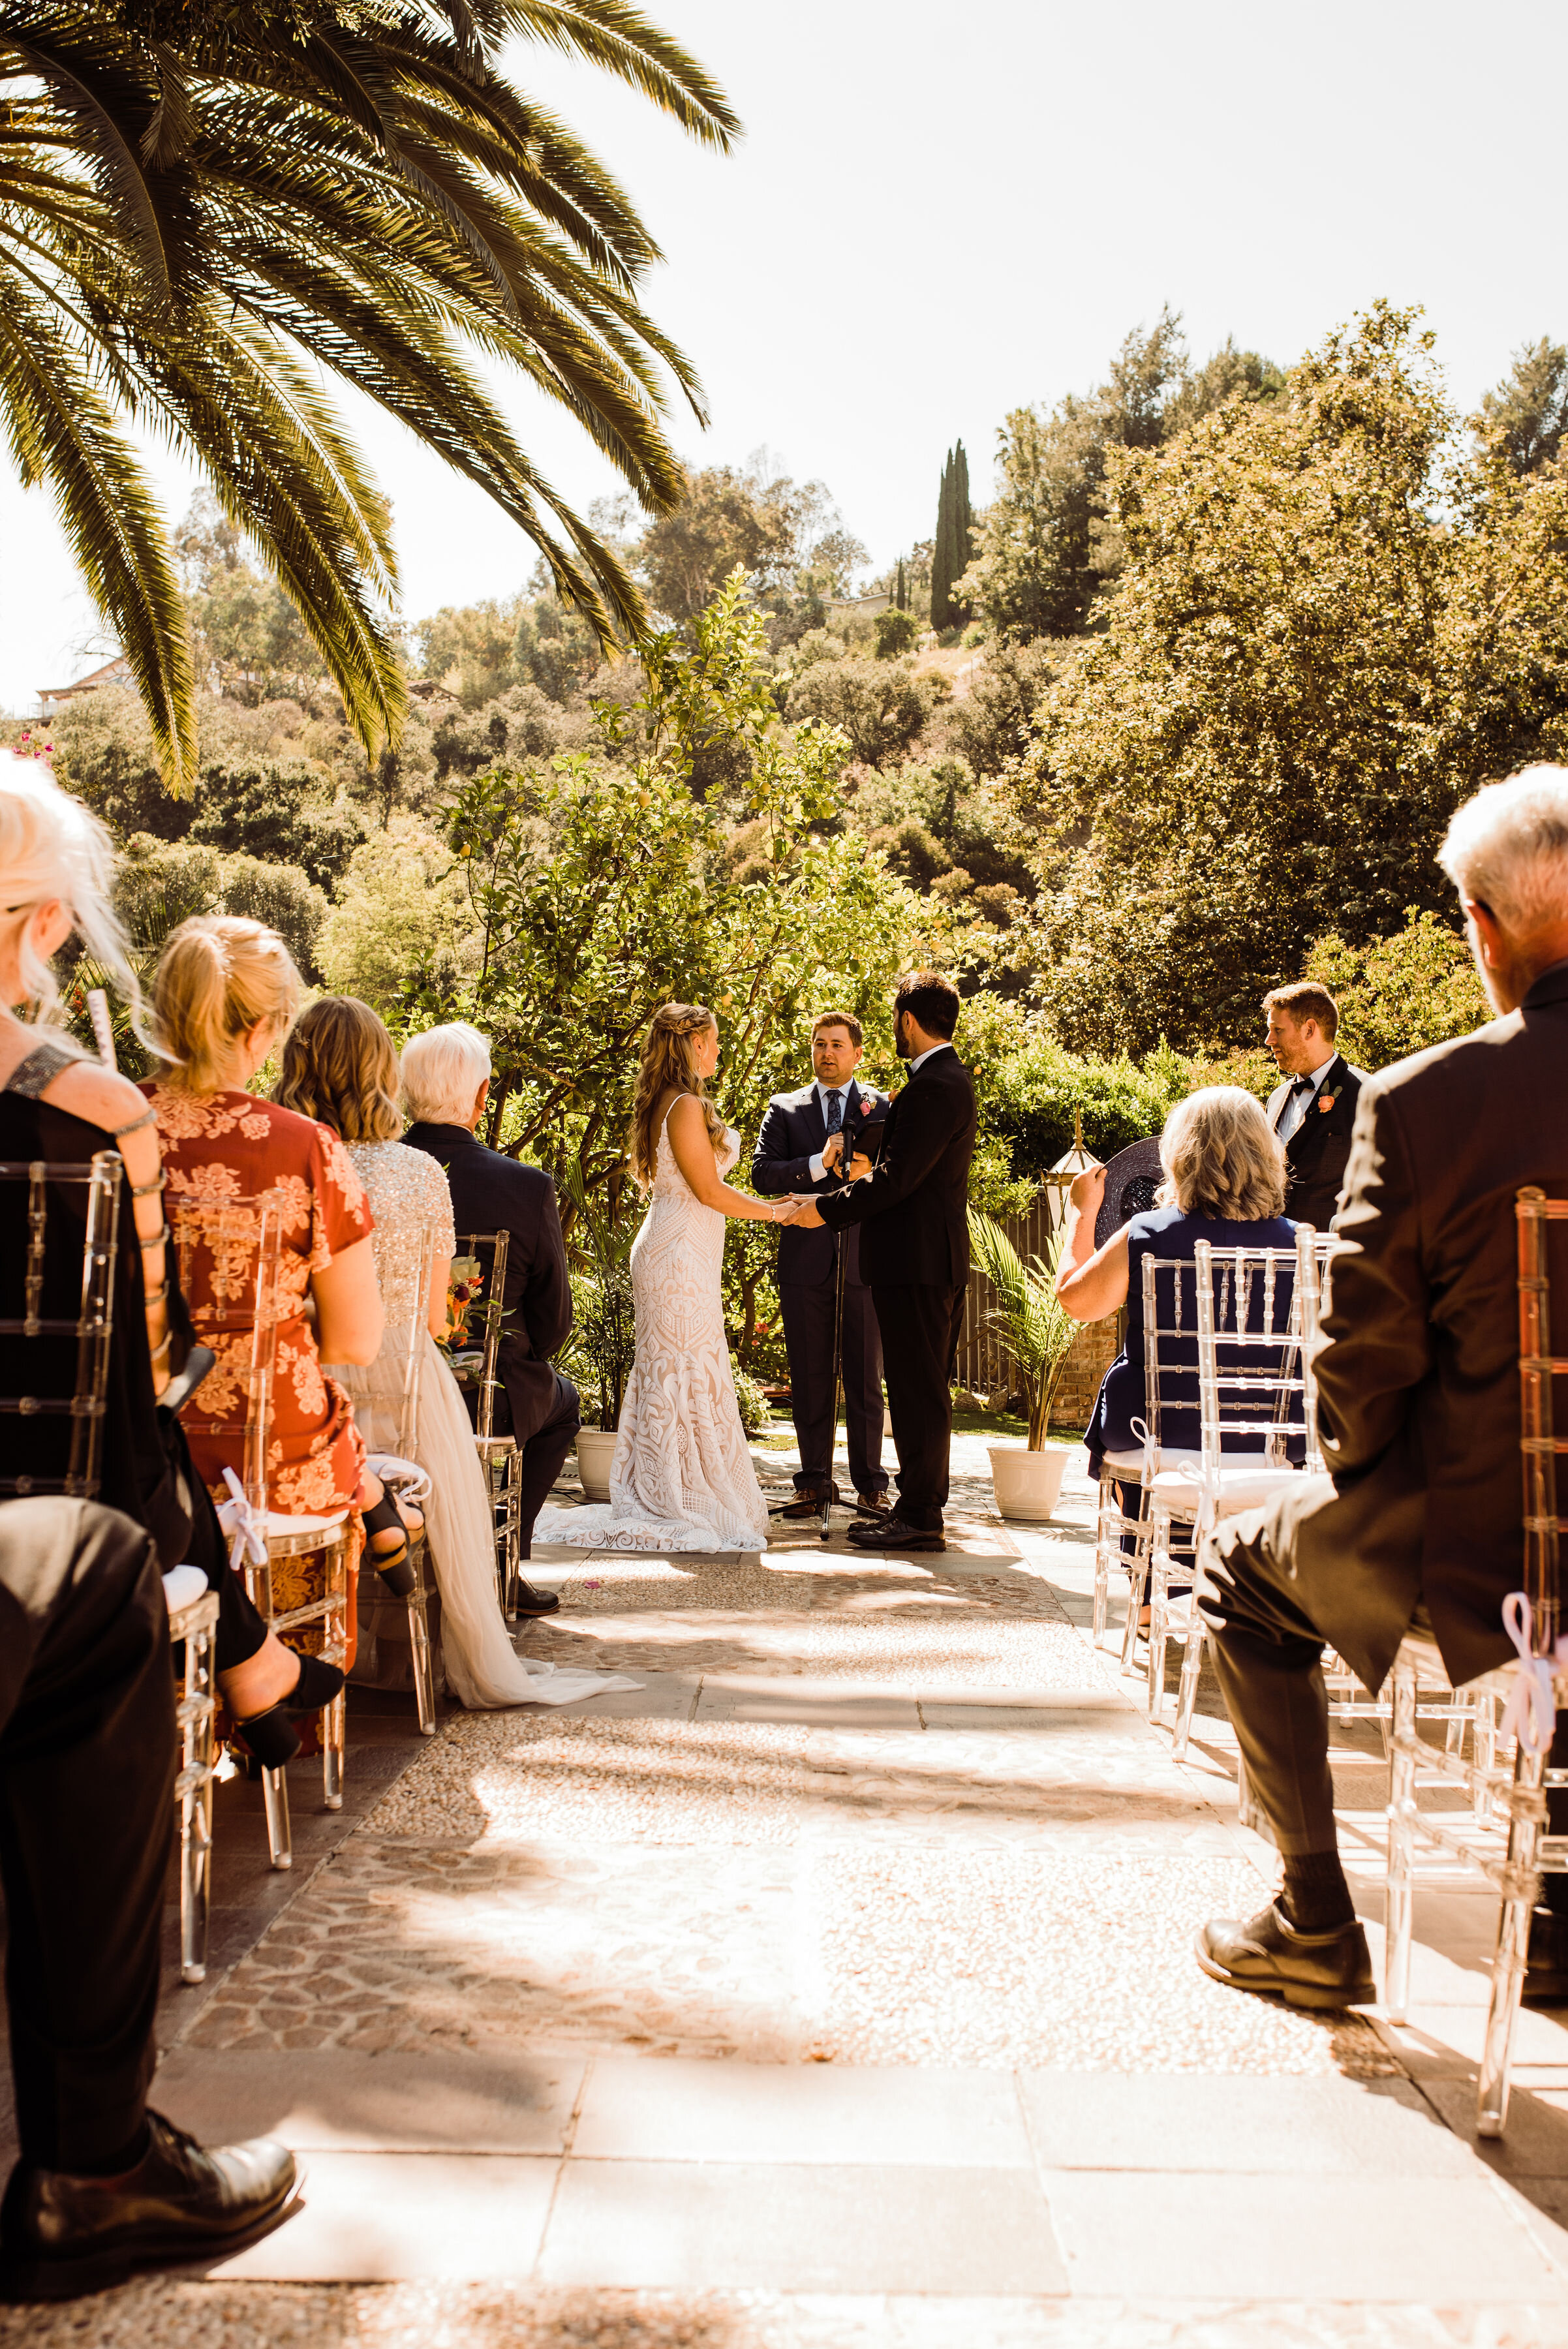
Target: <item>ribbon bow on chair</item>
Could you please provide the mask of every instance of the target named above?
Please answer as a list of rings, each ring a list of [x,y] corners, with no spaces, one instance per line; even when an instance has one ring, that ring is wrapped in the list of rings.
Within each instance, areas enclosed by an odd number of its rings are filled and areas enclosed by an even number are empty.
[[[216,1505],[219,1521],[231,1544],[230,1561],[232,1568],[238,1573],[246,1556],[254,1566],[265,1566],[267,1560],[266,1514],[247,1501],[243,1485],[232,1468],[225,1466],[223,1475],[232,1498]]]
[[[1516,1672],[1506,1703],[1501,1723],[1502,1736],[1515,1735],[1525,1753],[1538,1754],[1550,1744],[1554,1735],[1556,1710],[1554,1682],[1558,1671],[1568,1665],[1568,1636],[1559,1639],[1551,1656],[1535,1655],[1532,1646],[1532,1612],[1528,1595],[1517,1590],[1504,1599],[1501,1611],[1503,1625],[1519,1653]]]

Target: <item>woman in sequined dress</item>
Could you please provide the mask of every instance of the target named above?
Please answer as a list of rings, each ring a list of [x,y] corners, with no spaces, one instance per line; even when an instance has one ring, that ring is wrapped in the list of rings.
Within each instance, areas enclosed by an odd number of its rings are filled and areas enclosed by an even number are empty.
[[[284,1048],[279,1102],[327,1126],[342,1140],[375,1218],[372,1243],[387,1324],[380,1352],[368,1368],[335,1367],[371,1454],[398,1453],[404,1371],[413,1323],[422,1323],[414,1457],[432,1484],[421,1507],[441,1606],[442,1644],[448,1678],[460,1700],[469,1707],[497,1707],[525,1702],[557,1703],[636,1683],[616,1676],[566,1671],[517,1656],[496,1600],[493,1509],[461,1392],[435,1342],[446,1332],[450,1267],[456,1245],[446,1174],[434,1157],[401,1143],[397,1055],[385,1027],[370,1008],[352,998],[324,998],[300,1015]],[[411,1685],[404,1610],[379,1601],[361,1637],[380,1651],[365,1674],[382,1685]],[[422,1296],[427,1235],[434,1231],[434,1258]]]

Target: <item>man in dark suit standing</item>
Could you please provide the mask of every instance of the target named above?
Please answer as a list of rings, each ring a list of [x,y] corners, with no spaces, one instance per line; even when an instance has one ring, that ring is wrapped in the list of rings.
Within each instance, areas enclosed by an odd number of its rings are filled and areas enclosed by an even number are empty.
[[[573,1307],[564,1242],[553,1183],[542,1170],[520,1164],[477,1143],[477,1128],[487,1105],[492,1065],[486,1039],[466,1023],[451,1023],[410,1040],[401,1053],[403,1088],[411,1120],[404,1140],[436,1158],[447,1173],[458,1235],[505,1230],[510,1236],[502,1301],[505,1314],[496,1366],[504,1394],[497,1399],[494,1433],[514,1436],[520,1456],[520,1556],[529,1557],[534,1524],[581,1424],[578,1393],[550,1361],[572,1330]],[[520,1581],[519,1610],[530,1616],[555,1611],[559,1599]]]
[[[1316,982],[1302,981],[1272,991],[1264,999],[1268,1048],[1285,1081],[1272,1092],[1266,1113],[1287,1154],[1287,1191],[1283,1213],[1290,1218],[1326,1231],[1333,1218],[1348,1162],[1355,1110],[1365,1072],[1350,1065],[1334,1049],[1339,1013],[1333,996]]]
[[[889,1409],[899,1462],[898,1506],[893,1516],[849,1527],[850,1542],[870,1550],[944,1550],[942,1510],[948,1496],[952,1376],[962,1322],[969,1265],[968,1176],[976,1140],[977,1116],[972,1081],[951,1045],[961,1001],[951,982],[927,969],[902,979],[895,999],[895,1040],[899,1057],[909,1064],[909,1081],[894,1100],[886,1120],[881,1154],[872,1173],[843,1191],[801,1204],[792,1220],[811,1229],[825,1222],[835,1232],[863,1225],[861,1260],[882,1335]]]
[[[778,1514],[787,1518],[818,1516],[825,1497],[839,1498],[831,1470],[836,1430],[834,1349],[838,1251],[846,1254],[842,1356],[849,1468],[859,1510],[870,1516],[885,1512],[888,1477],[881,1464],[883,1423],[881,1346],[869,1290],[859,1268],[859,1234],[786,1226],[780,1234],[777,1275],[791,1381],[791,1408],[802,1459],[794,1482],[799,1498]],[[857,1082],[854,1074],[863,1057],[863,1028],[853,1013],[827,1012],[815,1021],[811,1040],[815,1081],[806,1089],[773,1096],[764,1115],[753,1161],[753,1185],[763,1195],[825,1194],[845,1179],[845,1148],[854,1149],[860,1129],[885,1117],[888,1096]]]
[[[1500,1610],[1523,1570],[1515,1195],[1526,1185],[1568,1195],[1568,769],[1539,767],[1480,792],[1453,816],[1440,858],[1463,903],[1472,953],[1499,1018],[1470,1035],[1410,1057],[1362,1085],[1315,1377],[1326,1475],[1300,1477],[1267,1506],[1225,1521],[1204,1546],[1200,1609],[1216,1639],[1216,1665],[1255,1797],[1270,1820],[1284,1865],[1282,1894],[1251,1921],[1213,1920],[1199,1935],[1199,1963],[1216,1979],[1313,2007],[1361,2003],[1376,1995],[1370,1961],[1337,1854],[1321,1656],[1325,1642],[1337,1649],[1369,1689],[1378,1689],[1419,1609],[1457,1685],[1512,1657]],[[1551,1910],[1537,1910],[1529,1990],[1557,1996],[1568,1986],[1568,1952]]]

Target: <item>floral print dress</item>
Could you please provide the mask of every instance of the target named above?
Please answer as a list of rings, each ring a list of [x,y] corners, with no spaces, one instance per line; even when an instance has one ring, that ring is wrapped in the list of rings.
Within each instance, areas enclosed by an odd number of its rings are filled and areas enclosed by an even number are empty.
[[[284,1210],[277,1348],[266,1467],[269,1507],[286,1515],[329,1514],[350,1505],[360,1479],[366,1452],[347,1392],[323,1371],[312,1326],[303,1314],[311,1278],[373,1230],[373,1221],[360,1182],[340,1140],[329,1129],[292,1111],[234,1090],[194,1095],[162,1084],[148,1084],[168,1176],[167,1205],[171,1225],[181,1201],[276,1200]],[[194,1466],[218,1498],[225,1497],[224,1467],[243,1475],[251,1327],[244,1305],[255,1281],[255,1250],[240,1246],[230,1266],[220,1250],[199,1249],[191,1260],[189,1304],[198,1339],[214,1348],[218,1361],[184,1414]]]

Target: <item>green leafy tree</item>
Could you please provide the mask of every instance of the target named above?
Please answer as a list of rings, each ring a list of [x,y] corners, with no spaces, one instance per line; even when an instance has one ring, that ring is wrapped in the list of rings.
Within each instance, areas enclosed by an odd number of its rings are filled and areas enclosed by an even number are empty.
[[[1407,1055],[1471,1032],[1494,1016],[1463,936],[1432,912],[1410,908],[1403,930],[1353,947],[1333,934],[1315,942],[1306,958],[1306,973],[1332,990],[1341,1012],[1337,1046],[1354,1063],[1376,1071]]]
[[[866,561],[866,549],[848,533],[829,494],[819,481],[800,484],[772,470],[766,450],[759,450],[744,470],[717,467],[690,472],[682,502],[648,526],[637,548],[651,599],[657,610],[678,622],[690,622],[712,601],[737,566],[746,574],[753,596],[771,603],[843,593],[850,573]]]
[[[808,719],[842,730],[857,762],[879,768],[902,757],[925,730],[934,705],[933,691],[905,665],[888,660],[846,658],[815,662],[795,678],[789,689],[787,709],[791,721]]]
[[[397,578],[389,508],[325,387],[329,377],[372,399],[487,492],[541,551],[562,595],[587,612],[605,637],[643,625],[642,602],[620,559],[539,475],[472,359],[500,363],[566,408],[651,511],[676,502],[681,476],[662,429],[663,369],[702,413],[693,372],[636,299],[658,247],[608,171],[502,70],[502,45],[523,36],[573,53],[633,87],[701,140],[726,148],[737,126],[718,88],[680,48],[622,0],[472,9],[425,0],[390,11],[342,0],[13,0],[0,22],[0,75],[8,88],[0,165],[0,409],[22,481],[50,485],[89,593],[124,647],[168,779],[188,788],[196,770],[195,679],[182,596],[161,515],[129,427],[152,428],[197,469],[296,607],[369,752],[399,731],[406,692],[390,610]]]
[[[1483,779],[1568,747],[1568,485],[1554,467],[1521,478],[1495,450],[1457,448],[1454,419],[1413,316],[1381,305],[1293,368],[1279,398],[1226,403],[1160,450],[1116,459],[1112,475],[1127,567],[1103,607],[1103,625],[1040,708],[1040,741],[1021,770],[1020,819],[1039,828],[1044,1001],[1066,1042],[1096,1050],[1249,1041],[1264,989],[1301,974],[1311,941],[1332,933],[1355,946],[1397,931],[1408,907],[1443,912],[1449,901],[1434,854],[1451,807]]]
[[[919,632],[914,615],[896,605],[888,609],[875,616],[875,646],[877,658],[890,659],[909,653],[914,647]]]
[[[1504,461],[1521,477],[1558,460],[1568,427],[1568,347],[1543,337],[1517,352],[1510,376],[1493,391],[1484,396],[1476,427]]]

